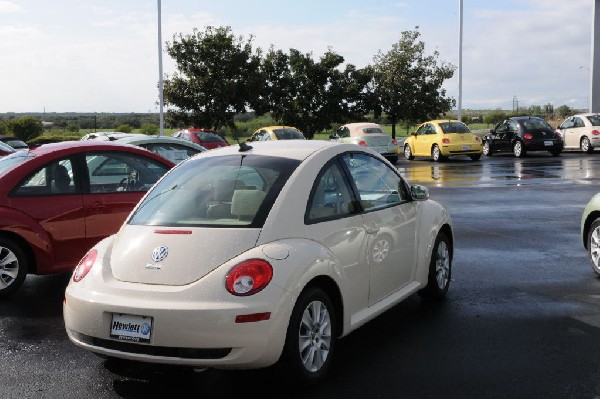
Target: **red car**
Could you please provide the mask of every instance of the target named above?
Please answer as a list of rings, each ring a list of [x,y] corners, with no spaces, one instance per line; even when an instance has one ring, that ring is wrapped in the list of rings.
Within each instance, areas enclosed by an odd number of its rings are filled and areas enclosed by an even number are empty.
[[[228,146],[229,144],[223,137],[213,130],[202,128],[194,128],[192,129],[184,129],[179,131],[172,134],[173,137],[176,137],[191,141],[195,143],[199,144],[208,149],[212,149],[220,147]]]
[[[112,142],[102,142],[92,140],[66,142],[42,145],[34,149],[19,151],[0,158],[0,297],[9,295],[18,289],[28,273],[39,275],[72,271],[89,248],[102,239],[117,232],[127,216],[149,188],[166,172],[174,166],[172,162],[140,147]]]

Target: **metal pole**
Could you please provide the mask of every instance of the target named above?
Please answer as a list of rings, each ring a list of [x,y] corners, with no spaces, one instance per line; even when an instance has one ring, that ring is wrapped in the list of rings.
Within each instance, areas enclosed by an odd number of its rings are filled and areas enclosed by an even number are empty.
[[[459,89],[458,102],[458,111],[457,116],[459,121],[462,120],[462,52],[463,30],[463,1],[459,0],[459,51],[458,74]]]
[[[163,75],[162,52],[162,43],[161,20],[161,0],[157,0],[158,10],[158,47],[159,69],[159,113],[160,117],[159,128],[159,135],[162,136],[164,131],[164,126],[163,103]]]

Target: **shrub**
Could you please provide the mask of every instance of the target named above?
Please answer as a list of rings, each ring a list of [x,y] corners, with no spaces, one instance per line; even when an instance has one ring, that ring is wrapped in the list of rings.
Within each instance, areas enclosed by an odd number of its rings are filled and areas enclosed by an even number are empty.
[[[140,131],[141,133],[149,135],[155,135],[159,133],[159,127],[153,124],[145,124],[141,126]]]

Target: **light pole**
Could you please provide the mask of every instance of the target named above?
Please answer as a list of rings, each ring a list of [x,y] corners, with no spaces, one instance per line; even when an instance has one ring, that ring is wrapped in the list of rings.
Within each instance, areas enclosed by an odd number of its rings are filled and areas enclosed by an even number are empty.
[[[162,49],[161,14],[161,0],[157,0],[158,12],[158,47],[159,69],[159,135],[162,136],[164,129],[163,102],[163,74],[162,53]]]
[[[589,88],[588,90],[587,100],[586,103],[586,107],[588,110],[588,112],[591,112],[590,103],[591,90]],[[589,68],[585,66],[579,66],[579,69],[584,69],[588,71],[588,73],[591,73]]]
[[[462,39],[463,33],[463,0],[459,0],[459,45],[458,78],[458,86],[459,84],[458,91],[459,91],[458,98],[458,106],[457,119],[461,122],[462,114],[462,43],[463,37]]]

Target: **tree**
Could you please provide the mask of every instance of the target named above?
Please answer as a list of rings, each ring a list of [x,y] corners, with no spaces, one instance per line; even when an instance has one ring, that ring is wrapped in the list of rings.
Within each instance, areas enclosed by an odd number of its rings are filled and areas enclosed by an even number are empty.
[[[222,126],[235,127],[233,117],[237,113],[246,112],[249,104],[262,84],[259,78],[260,52],[253,53],[252,44],[252,37],[246,41],[241,37],[234,37],[229,27],[209,27],[203,33],[195,29],[191,35],[175,34],[171,43],[167,43],[167,51],[177,64],[177,71],[171,76],[167,75],[164,81],[163,97],[167,112],[167,120],[172,126],[184,127],[188,126],[218,128]]]
[[[38,137],[43,134],[44,130],[41,119],[37,117],[28,116],[26,117],[20,117],[9,120],[8,125],[8,130],[12,132],[14,136],[26,142]]]
[[[261,64],[261,76],[266,84],[262,88],[259,96],[251,105],[258,114],[269,112],[278,123],[294,126],[302,131],[307,138],[312,139],[315,133],[329,128],[332,123],[359,117],[362,118],[366,110],[363,94],[365,85],[369,80],[367,72],[349,64],[342,69],[344,58],[330,49],[315,62],[311,53],[302,53],[295,49],[290,49],[288,54],[271,48]]]
[[[400,121],[411,123],[434,118],[450,110],[455,104],[455,100],[446,96],[446,91],[442,87],[443,82],[452,77],[455,69],[453,65],[442,62],[438,64],[439,53],[435,51],[432,55],[425,55],[425,45],[422,41],[418,41],[420,34],[417,27],[414,31],[403,31],[400,40],[392,46],[391,50],[385,54],[380,51],[374,58],[374,95],[381,112],[385,113],[392,126],[392,135],[395,139],[395,125]]]
[[[499,123],[505,120],[508,116],[505,112],[499,109],[496,109],[485,115],[483,119],[484,123],[488,124],[488,125],[492,124],[494,125]]]
[[[561,118],[565,118],[572,114],[573,112],[571,108],[569,106],[565,105],[562,105],[555,109],[555,114]]]

